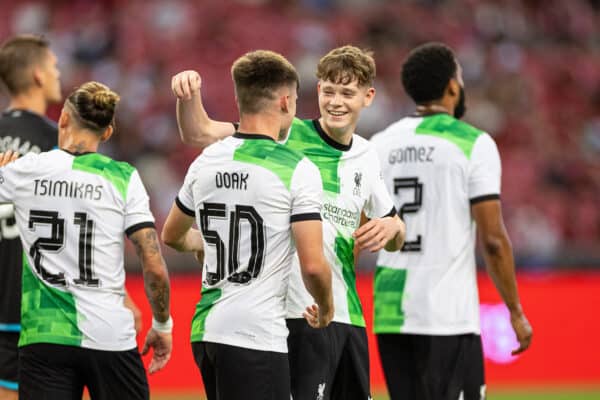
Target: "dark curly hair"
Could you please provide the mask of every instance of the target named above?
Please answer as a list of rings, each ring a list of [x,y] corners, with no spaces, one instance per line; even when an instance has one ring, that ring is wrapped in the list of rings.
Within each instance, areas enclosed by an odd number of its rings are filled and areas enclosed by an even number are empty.
[[[456,77],[457,70],[457,66],[454,53],[449,47],[444,44],[435,42],[430,42],[417,47],[410,52],[403,65],[402,70],[402,82],[405,90],[415,103],[420,104],[440,99],[451,78]]]

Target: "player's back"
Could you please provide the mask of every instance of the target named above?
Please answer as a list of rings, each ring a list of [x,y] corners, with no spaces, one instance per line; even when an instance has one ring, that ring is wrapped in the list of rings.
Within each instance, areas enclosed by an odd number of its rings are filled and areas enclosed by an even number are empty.
[[[192,325],[192,341],[203,341],[221,343],[258,350],[286,352],[285,299],[294,246],[291,234],[291,223],[306,218],[320,219],[321,185],[317,168],[300,154],[277,143],[266,136],[237,133],[231,137],[207,147],[191,166],[179,198],[180,207],[189,208],[191,204],[205,242],[205,255],[202,298],[197,308]]]
[[[62,150],[54,150],[37,155],[29,154],[4,168],[1,189],[3,198],[14,198],[16,217],[24,249],[23,272],[22,327],[20,345],[35,343],[53,343],[105,350],[128,350],[135,347],[135,334],[131,312],[123,306],[125,272],[123,266],[125,233],[146,226],[153,226],[153,218],[148,209],[148,198],[136,170],[127,163],[118,162],[97,153],[75,155]]]
[[[378,150],[386,185],[395,198],[400,215],[405,220],[407,228],[406,241],[401,252],[390,253],[382,251],[378,259],[378,275],[375,289],[380,292],[392,292],[387,295],[398,303],[398,308],[380,312],[376,327],[377,333],[396,332],[427,334],[455,334],[479,331],[474,249],[475,243],[475,226],[470,213],[471,203],[482,196],[499,194],[499,160],[494,142],[487,134],[446,114],[437,114],[425,117],[409,117],[396,122],[372,139]],[[497,164],[497,172],[494,167],[487,168],[488,164]]]
[[[13,204],[0,204],[0,211],[0,332],[4,329],[18,331],[20,318],[20,301],[22,248],[18,235],[18,229],[15,223]],[[15,151],[22,155],[30,152],[37,153],[50,150],[55,146],[57,139],[57,128],[54,122],[40,115],[24,110],[17,109],[3,112],[0,121],[0,152],[11,150]]]

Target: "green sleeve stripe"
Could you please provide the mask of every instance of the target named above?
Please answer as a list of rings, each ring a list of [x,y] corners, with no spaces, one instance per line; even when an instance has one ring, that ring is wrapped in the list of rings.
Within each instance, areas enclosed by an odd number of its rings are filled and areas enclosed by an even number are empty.
[[[197,342],[202,341],[206,330],[205,323],[206,325],[206,319],[208,315],[215,303],[222,295],[222,290],[217,288],[207,288],[202,290],[202,295],[200,300],[196,307],[196,311],[193,317],[191,331],[191,342]]]
[[[82,334],[78,327],[78,315],[74,296],[70,293],[58,290],[42,282],[32,271],[25,254],[23,254],[23,262],[21,322],[21,332],[19,342],[19,347],[35,343],[49,343],[76,346],[80,346],[82,341]]]
[[[131,176],[136,168],[125,162],[117,162],[106,156],[97,153],[85,154],[87,155],[76,156],[73,160],[72,169],[86,172],[98,175],[103,177],[113,184],[122,196],[123,200],[126,200],[128,187]]]
[[[324,190],[333,193],[340,193],[340,181],[338,171],[339,165],[343,152],[330,146],[320,136],[316,129],[312,120],[302,120],[295,118],[292,125],[290,135],[285,145],[289,148],[298,151],[303,154],[318,167],[321,175]]]
[[[376,334],[381,333],[399,333],[405,321],[405,314],[402,306],[402,302],[404,297],[407,273],[407,269],[395,269],[378,265],[375,272],[374,293],[374,330]]]
[[[416,127],[416,134],[427,135],[441,138],[450,141],[460,148],[460,149],[469,160],[472,150],[477,138],[484,132],[447,114],[436,114],[423,118],[422,122]]]
[[[257,165],[263,167],[277,175],[288,190],[290,189],[291,181],[294,171],[297,165],[303,157],[301,154],[275,142],[264,140],[258,140],[246,139],[242,145],[235,150],[234,155],[234,160],[241,162]]]

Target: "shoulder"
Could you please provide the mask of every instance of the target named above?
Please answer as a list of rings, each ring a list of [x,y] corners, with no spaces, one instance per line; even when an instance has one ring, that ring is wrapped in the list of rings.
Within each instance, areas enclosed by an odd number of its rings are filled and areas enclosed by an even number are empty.
[[[107,180],[120,192],[124,199],[126,198],[131,178],[136,175],[139,179],[136,168],[127,162],[114,160],[107,156],[95,153],[74,157],[72,169],[82,171],[99,176]]]
[[[447,114],[438,114],[423,119],[418,125],[415,130],[416,135],[427,135],[443,139],[457,146],[464,154],[470,160],[473,148],[479,137],[485,133],[483,131],[463,121],[457,119]]]

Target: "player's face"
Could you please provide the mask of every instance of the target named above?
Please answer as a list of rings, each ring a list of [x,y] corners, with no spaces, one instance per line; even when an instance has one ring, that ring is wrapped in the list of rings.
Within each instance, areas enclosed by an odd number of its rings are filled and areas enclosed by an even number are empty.
[[[347,84],[337,83],[321,80],[318,84],[318,95],[320,112],[325,129],[330,132],[335,131],[347,133],[353,133],[362,109],[370,105],[375,95],[375,89],[368,86],[360,86],[357,79]]]
[[[60,73],[57,66],[57,58],[52,51],[48,51],[47,56],[43,63],[41,70],[44,90],[46,100],[53,103],[60,102],[62,97],[61,95],[60,78]]]
[[[298,96],[297,93],[297,87],[295,86],[291,86],[285,90],[285,94],[287,98],[287,111],[283,118],[279,134],[279,140],[283,140],[287,136],[290,127],[296,114],[296,105]]]

